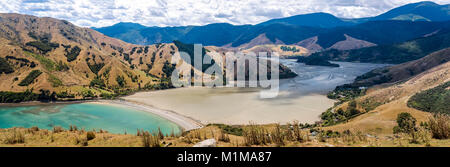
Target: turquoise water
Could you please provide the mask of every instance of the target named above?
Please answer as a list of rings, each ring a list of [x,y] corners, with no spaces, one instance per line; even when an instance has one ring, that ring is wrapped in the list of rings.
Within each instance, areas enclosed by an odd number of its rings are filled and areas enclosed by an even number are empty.
[[[175,133],[180,133],[180,128],[175,124],[165,119],[153,114],[146,112],[124,107],[86,103],[82,103],[80,104],[68,104],[46,105],[31,106],[11,107],[0,107],[0,128],[23,127],[28,128],[34,126],[45,129],[51,129],[55,126],[61,126],[66,129],[68,129],[70,125],[75,125],[79,128],[85,128],[86,130],[99,129],[107,130],[111,133],[122,133],[126,132],[130,134],[135,134],[138,129],[143,129],[151,132],[156,130],[160,127],[162,132],[169,135],[172,131]]]

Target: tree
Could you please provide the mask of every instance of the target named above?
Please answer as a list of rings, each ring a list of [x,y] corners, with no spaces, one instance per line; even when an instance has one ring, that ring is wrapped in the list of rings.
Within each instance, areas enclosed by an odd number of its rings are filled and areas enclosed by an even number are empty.
[[[406,133],[410,134],[416,131],[416,124],[417,120],[410,114],[405,112],[398,114],[397,118],[397,122],[398,126],[394,127],[394,133]]]

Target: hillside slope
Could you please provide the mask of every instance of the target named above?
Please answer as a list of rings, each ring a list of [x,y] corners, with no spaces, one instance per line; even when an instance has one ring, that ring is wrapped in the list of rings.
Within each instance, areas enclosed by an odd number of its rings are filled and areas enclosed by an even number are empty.
[[[52,91],[64,97],[73,97],[78,98],[105,95],[147,87],[153,87],[161,84],[161,78],[167,77],[163,67],[172,65],[166,63],[177,49],[173,44],[168,44],[144,46],[129,44],[119,40],[105,36],[91,29],[77,27],[68,22],[49,18],[41,18],[32,16],[15,14],[0,14],[0,63],[11,67],[2,71],[0,87],[0,91],[22,92],[26,90],[32,90],[36,92],[41,89]]]
[[[342,61],[358,62],[381,63],[397,64],[419,59],[431,53],[445,48],[450,47],[450,29],[446,28],[447,29],[442,29],[435,33],[417,39],[395,44],[391,45],[381,45],[372,47],[350,50],[339,50],[333,49],[325,51],[312,54],[311,56],[316,57],[320,57],[327,60]]]
[[[430,1],[421,2],[409,4],[396,8],[385,13],[370,19],[371,20],[402,20],[423,21],[446,21],[450,20],[450,13],[448,12],[450,8],[450,4],[440,5]]]
[[[396,84],[382,88],[376,87],[369,89],[367,94],[356,99],[357,104],[357,108],[363,111],[367,108],[375,108],[363,114],[344,123],[326,128],[340,131],[349,129],[353,131],[364,130],[376,133],[387,134],[392,134],[392,130],[396,123],[397,114],[404,112],[410,112],[419,122],[427,120],[430,115],[431,114],[408,107],[407,105],[409,98],[417,93],[440,85],[446,82],[450,81],[450,62],[445,63],[430,69],[415,76],[405,82]],[[349,103],[345,103],[337,107],[344,107]]]
[[[361,76],[357,77],[351,87],[359,87],[363,86],[367,87],[372,86],[377,84],[388,83],[393,83],[399,81],[403,81],[432,68],[450,61],[450,47],[442,50],[432,53],[420,59],[393,66],[382,68],[376,69],[372,71]]]

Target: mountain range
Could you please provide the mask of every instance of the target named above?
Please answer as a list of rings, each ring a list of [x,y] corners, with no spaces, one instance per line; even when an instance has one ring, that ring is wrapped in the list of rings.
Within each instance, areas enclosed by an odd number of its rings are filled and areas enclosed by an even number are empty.
[[[432,34],[426,36],[403,42],[386,45],[381,45],[350,50],[343,50],[331,49],[326,51],[314,53],[305,59],[310,59],[318,57],[325,60],[359,62],[382,63],[397,64],[419,59],[433,52],[446,48],[450,47],[450,27],[446,27]]]
[[[307,14],[269,20],[255,25],[233,25],[226,23],[217,23],[200,26],[156,27],[148,27],[134,23],[119,23],[109,27],[95,28],[94,29],[108,36],[120,39],[129,43],[140,44],[170,43],[175,40],[186,43],[199,43],[205,45],[232,47],[250,47],[247,43],[258,41],[265,41],[259,44],[285,44],[289,45],[294,44],[310,49],[314,52],[327,49],[339,42],[345,41],[350,37],[354,39],[377,45],[390,44],[400,42],[417,38],[436,31],[447,25],[450,20],[450,5],[441,5],[431,2],[420,2],[399,7],[377,16],[368,18],[361,18],[353,19],[339,18],[327,13],[317,13]],[[344,48],[349,48],[354,49],[366,46],[349,46]],[[348,41],[346,45],[352,45]]]

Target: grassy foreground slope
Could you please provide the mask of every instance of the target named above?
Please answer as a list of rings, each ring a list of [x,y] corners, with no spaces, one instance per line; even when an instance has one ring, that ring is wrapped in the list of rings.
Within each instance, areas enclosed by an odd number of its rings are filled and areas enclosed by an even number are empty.
[[[383,136],[367,131],[326,131],[319,129],[303,129],[299,128],[298,124],[294,123],[290,125],[280,125],[276,124],[264,125],[245,125],[241,126],[215,125],[209,125],[201,129],[191,131],[176,135],[174,134],[164,135],[157,133],[152,133],[141,131],[124,134],[112,134],[102,130],[92,131],[85,131],[84,129],[72,128],[67,130],[56,127],[52,130],[40,129],[36,127],[28,128],[20,128],[0,129],[0,147],[191,147],[200,142],[207,139],[215,139],[218,147],[382,147],[402,147],[409,146],[418,147],[429,146],[450,147],[450,139],[442,140],[438,140],[430,138],[425,139],[427,143],[409,143],[409,136],[399,135],[397,137],[387,136]]]
[[[445,63],[430,69],[417,75],[406,81],[382,88],[378,87],[369,88],[366,95],[356,98],[356,108],[363,114],[355,118],[348,120],[348,122],[329,127],[329,129],[336,130],[343,130],[350,129],[354,130],[363,129],[382,134],[392,134],[392,130],[396,123],[396,117],[399,113],[406,112],[411,113],[416,118],[418,122],[426,121],[431,114],[423,111],[408,107],[407,103],[411,96],[412,96],[419,92],[433,88],[450,81],[450,62]],[[349,101],[335,107],[335,111],[341,108],[346,109],[349,105]]]

